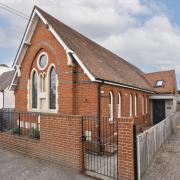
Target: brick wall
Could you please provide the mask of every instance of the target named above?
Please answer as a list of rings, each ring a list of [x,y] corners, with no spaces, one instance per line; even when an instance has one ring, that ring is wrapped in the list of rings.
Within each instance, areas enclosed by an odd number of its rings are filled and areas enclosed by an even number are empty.
[[[59,113],[75,115],[91,115],[98,116],[98,84],[91,82],[87,76],[76,62],[74,60],[74,66],[68,66],[66,53],[64,49],[50,32],[47,30],[45,25],[40,21],[39,21],[31,41],[31,45],[28,49],[23,61],[21,68],[21,76],[17,88],[15,92],[15,105],[17,111],[26,111],[28,102],[28,90],[27,92],[28,84],[28,80],[30,77],[31,72],[33,68],[36,68],[38,73],[47,72],[48,67],[52,62],[55,66],[55,70],[58,75],[58,111]],[[129,109],[130,111],[129,99],[130,93],[133,97],[133,116],[137,125],[142,126],[151,125],[150,112],[150,107],[148,102],[148,113],[142,114],[142,96],[146,97],[150,94],[139,91],[131,89],[124,88],[111,85],[102,85],[101,90],[101,110],[101,116],[108,116],[109,112],[109,92],[112,91],[114,98],[114,117],[117,118],[117,101],[118,93],[121,93],[122,99],[122,117],[129,117]],[[48,53],[49,61],[46,69],[42,71],[37,69],[37,59],[40,53],[44,51]],[[136,117],[134,111],[134,99],[136,93],[138,100],[138,113]]]
[[[133,107],[133,110],[132,116],[135,120],[136,125],[137,123],[137,127],[143,126],[147,126],[151,125],[150,110],[150,104],[148,100],[147,109],[147,114],[145,110],[146,108],[146,104],[144,100],[144,111],[145,113],[143,115],[142,108],[142,97],[144,96],[145,99],[149,97],[149,94],[144,92],[139,91],[125,88],[109,85],[103,85],[101,88],[101,115],[104,116],[108,116],[109,108],[109,92],[111,91],[113,94],[113,101],[114,113],[114,117],[117,118],[118,116],[118,106],[117,108],[118,100],[118,93],[122,94],[121,95],[122,107],[122,117],[129,117],[130,115],[130,95],[132,95],[133,102],[132,100]],[[135,95],[137,96],[137,100],[138,104],[137,108],[138,110],[136,117],[135,114]]]
[[[134,120],[131,118],[120,118],[118,124],[118,165],[119,179],[122,180],[135,180],[135,170],[134,163],[135,159],[134,154],[134,149],[133,132],[133,128]]]
[[[12,150],[28,155],[42,159],[55,162],[81,171],[83,167],[83,158],[81,137],[82,135],[82,122],[80,116],[60,116],[46,115],[42,115],[40,121],[41,119],[40,126],[40,140],[35,140],[28,138],[16,135],[12,135],[6,132],[0,133],[0,144],[1,148],[4,148]]]

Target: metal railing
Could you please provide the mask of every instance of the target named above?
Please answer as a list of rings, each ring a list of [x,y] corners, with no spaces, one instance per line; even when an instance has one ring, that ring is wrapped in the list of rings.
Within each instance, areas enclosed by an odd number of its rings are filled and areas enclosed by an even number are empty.
[[[8,132],[14,135],[23,136],[35,139],[40,139],[40,114],[36,113],[28,112],[16,112],[15,110],[11,109],[1,109],[0,112],[0,131],[3,132]]]
[[[116,179],[118,178],[118,154],[117,156],[118,150],[118,121],[117,119],[113,119],[111,120],[107,117],[101,117],[101,119],[96,118],[98,117],[88,116],[83,116],[83,131],[84,153],[84,163],[85,167],[84,167],[86,171],[89,175],[99,177],[97,174],[104,176],[109,177]]]

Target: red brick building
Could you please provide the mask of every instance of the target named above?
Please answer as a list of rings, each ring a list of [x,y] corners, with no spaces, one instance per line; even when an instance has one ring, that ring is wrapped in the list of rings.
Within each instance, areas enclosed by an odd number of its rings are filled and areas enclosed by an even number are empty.
[[[176,74],[174,70],[165,70],[167,71],[154,72],[145,74],[145,76],[148,81],[157,93],[158,94],[151,95],[149,99],[151,104],[152,113],[152,117],[151,117],[153,124],[156,124],[163,120],[168,116],[171,114],[176,112],[177,110],[177,100],[178,96],[177,89]]]
[[[151,124],[150,115],[150,111],[149,96],[154,93],[153,89],[145,78],[143,72],[136,67],[74,30],[56,19],[39,8],[35,6],[18,52],[13,66],[17,69],[16,73],[13,80],[12,86],[15,90],[15,104],[16,110],[23,111],[29,111],[68,114],[73,115],[89,115],[101,117],[104,116],[109,116],[109,121],[117,117],[134,117],[137,125],[147,125]]]
[[[16,111],[12,113],[2,111],[0,115],[0,119],[2,123],[0,140],[3,145],[32,156],[54,161],[81,170],[90,170],[108,176],[123,179],[134,179],[137,171],[136,158],[136,131],[134,121],[137,127],[146,127],[152,124],[152,97],[163,91],[158,92],[159,88],[153,86],[154,83],[160,84],[159,80],[165,79],[166,85],[172,80],[159,75],[152,79],[153,74],[146,74],[136,67],[79,33],[45,12],[39,8],[35,6],[13,65],[16,70],[10,87],[15,91],[15,105]],[[93,153],[100,166],[103,164],[103,168],[94,165],[91,169]],[[34,129],[38,134],[38,140],[34,141],[32,140]],[[107,171],[103,171],[105,159],[103,161],[105,154]],[[176,93],[176,86],[172,91]],[[13,133],[20,135],[15,137]],[[11,134],[7,133],[11,129]],[[28,113],[30,112],[39,112],[37,113]],[[99,162],[98,158],[103,160]],[[107,159],[111,159],[109,163]],[[110,173],[113,172],[114,176]]]

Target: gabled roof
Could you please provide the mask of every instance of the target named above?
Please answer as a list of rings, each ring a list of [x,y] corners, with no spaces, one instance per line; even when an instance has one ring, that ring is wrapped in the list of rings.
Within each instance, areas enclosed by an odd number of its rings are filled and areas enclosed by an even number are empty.
[[[4,91],[5,90],[9,87],[10,87],[12,81],[15,71],[16,70],[13,70],[5,72],[4,73],[0,75],[0,91]]]
[[[154,87],[154,88],[157,93],[168,94],[175,94],[177,93],[177,89],[176,78],[175,70],[167,70],[169,71],[164,71],[149,73],[145,74],[146,79],[148,80],[152,87]],[[156,85],[157,81],[163,81],[163,82],[162,86],[158,87]]]
[[[10,68],[7,66],[0,64],[0,75],[4,73],[5,72],[12,70],[14,69]]]
[[[81,34],[76,31],[58,20],[41,9],[35,5],[33,12],[37,11],[38,16],[42,19],[44,19],[53,32],[55,32],[55,37],[57,38],[67,46],[76,60],[86,72],[88,76],[92,76],[91,80],[96,81],[103,81],[115,83],[131,88],[139,88],[137,89],[153,92],[153,89],[144,77],[144,73],[139,69],[113,53]]]

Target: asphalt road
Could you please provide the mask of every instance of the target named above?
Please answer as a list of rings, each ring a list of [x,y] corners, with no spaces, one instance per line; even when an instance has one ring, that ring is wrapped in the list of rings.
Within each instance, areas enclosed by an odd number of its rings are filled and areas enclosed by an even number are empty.
[[[21,154],[0,149],[0,180],[92,180],[92,179],[81,174],[69,168],[55,164],[47,162],[47,161],[40,160],[33,158],[26,157]]]

